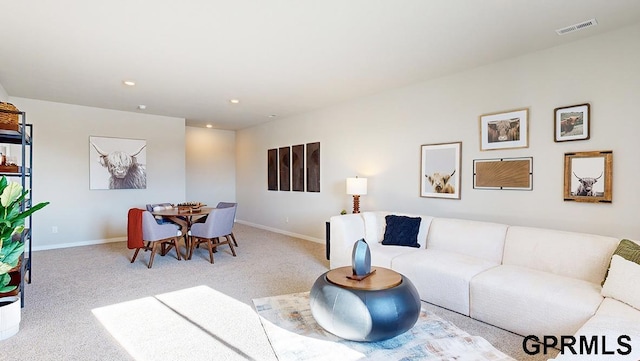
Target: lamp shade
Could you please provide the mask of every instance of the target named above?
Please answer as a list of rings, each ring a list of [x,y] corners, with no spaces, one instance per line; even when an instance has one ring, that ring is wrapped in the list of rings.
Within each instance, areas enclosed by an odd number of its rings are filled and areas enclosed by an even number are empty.
[[[367,178],[360,178],[356,177],[354,178],[347,178],[346,186],[347,190],[346,194],[353,195],[367,195]]]

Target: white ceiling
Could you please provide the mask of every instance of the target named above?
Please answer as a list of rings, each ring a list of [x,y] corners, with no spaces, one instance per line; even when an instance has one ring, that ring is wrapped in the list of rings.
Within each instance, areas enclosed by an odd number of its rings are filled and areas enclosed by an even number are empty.
[[[137,112],[139,103],[147,106],[145,113],[187,118],[187,125],[200,126],[209,123],[220,129],[239,129],[271,120],[268,116],[274,114],[281,118],[342,102],[355,98],[453,73],[562,44],[640,22],[640,0],[247,0],[121,0],[99,1],[75,0],[15,0],[1,2],[0,33],[0,83],[11,96]],[[600,25],[562,36],[555,34],[556,29],[584,21],[595,17]],[[128,88],[121,81],[131,79],[138,84]],[[233,97],[241,100],[236,106],[228,102]]]

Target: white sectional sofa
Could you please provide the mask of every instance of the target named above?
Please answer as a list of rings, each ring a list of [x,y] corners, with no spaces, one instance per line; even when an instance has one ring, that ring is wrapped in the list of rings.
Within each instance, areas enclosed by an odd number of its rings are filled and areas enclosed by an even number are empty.
[[[591,335],[612,335],[607,347],[615,349],[618,345],[613,335],[632,333],[633,353],[640,352],[640,310],[611,298],[602,297],[602,284],[613,254],[620,240],[612,237],[476,221],[384,212],[366,212],[365,213],[331,217],[330,250],[330,268],[334,268],[351,265],[352,244],[363,237],[370,246],[372,265],[393,269],[409,278],[416,287],[423,300],[524,336],[535,335],[541,340],[546,336]],[[397,215],[421,218],[417,239],[420,247],[383,245],[387,215]]]

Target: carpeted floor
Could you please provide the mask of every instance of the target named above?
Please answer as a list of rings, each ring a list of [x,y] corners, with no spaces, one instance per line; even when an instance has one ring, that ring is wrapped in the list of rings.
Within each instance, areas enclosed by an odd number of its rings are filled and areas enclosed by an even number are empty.
[[[192,343],[193,349],[203,341],[180,339],[178,321],[158,310],[158,303],[173,295],[180,295],[176,302],[191,288],[203,286],[228,297],[229,304],[238,309],[252,310],[252,299],[308,291],[317,277],[328,269],[324,245],[302,240],[236,223],[234,231],[240,245],[237,249],[238,257],[232,257],[228,249],[223,246],[215,256],[215,264],[209,264],[206,250],[197,250],[191,261],[176,261],[173,251],[164,257],[157,256],[152,269],[147,269],[148,253],[141,253],[135,263],[129,263],[132,253],[123,242],[36,252],[33,261],[33,283],[26,286],[26,300],[19,334],[7,340],[0,341],[0,361],[42,360],[146,360],[145,356],[133,352],[131,348],[148,341],[143,338],[136,342],[123,341],[122,337],[109,331],[109,322],[98,316],[101,310],[133,305],[129,316],[132,324],[137,324],[137,335],[148,336],[160,348],[175,339],[176,346]],[[208,317],[219,316],[220,331],[207,331],[209,337],[218,339],[219,345],[211,347],[211,360],[276,360],[265,334],[238,321],[224,304],[211,304],[205,309],[197,308]],[[533,361],[545,360],[556,355],[527,356],[522,350],[522,337],[429,304],[423,304],[426,308],[471,334],[482,336],[497,348],[518,360]],[[146,322],[137,322],[150,316],[157,316],[164,332],[160,335],[145,330]],[[181,352],[176,355],[155,352],[154,360],[195,360],[189,352]],[[227,336],[234,335],[232,342]]]

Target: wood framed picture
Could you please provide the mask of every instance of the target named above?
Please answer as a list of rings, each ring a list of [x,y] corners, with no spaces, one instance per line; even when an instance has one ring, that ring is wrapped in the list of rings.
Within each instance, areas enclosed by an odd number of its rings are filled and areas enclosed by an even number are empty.
[[[528,108],[511,111],[491,114],[481,115],[479,120],[480,132],[480,151],[500,149],[519,148],[524,148],[528,147]]]
[[[533,157],[524,157],[522,158],[479,159],[473,161],[474,178],[473,189],[479,189],[510,190],[532,190],[533,170],[532,163]]]
[[[587,102],[586,104],[575,105],[566,107],[559,107],[554,110],[554,141],[558,142],[580,140],[586,140],[590,138],[590,106]]]
[[[433,144],[421,145],[420,197],[426,197],[456,199],[460,199],[460,178],[461,148],[462,142],[455,142],[451,143]]]
[[[613,151],[591,151],[589,152],[581,152],[565,153],[564,166],[564,201],[571,201],[601,203],[612,203],[612,175]]]

